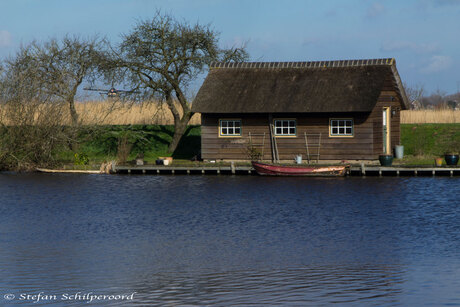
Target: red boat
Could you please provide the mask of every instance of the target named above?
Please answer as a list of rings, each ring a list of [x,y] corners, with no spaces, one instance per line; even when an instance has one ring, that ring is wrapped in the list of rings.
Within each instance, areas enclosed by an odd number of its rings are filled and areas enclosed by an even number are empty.
[[[251,161],[254,168],[259,175],[287,176],[345,176],[346,172],[348,166],[288,166],[269,164]]]

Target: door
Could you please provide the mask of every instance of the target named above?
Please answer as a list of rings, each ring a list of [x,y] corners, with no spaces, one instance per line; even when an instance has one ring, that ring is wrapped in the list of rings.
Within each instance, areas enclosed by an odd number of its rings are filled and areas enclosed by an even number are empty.
[[[390,121],[390,107],[384,107],[383,110],[382,116],[383,120],[383,152],[386,154],[391,154],[390,135],[390,126],[391,128]]]

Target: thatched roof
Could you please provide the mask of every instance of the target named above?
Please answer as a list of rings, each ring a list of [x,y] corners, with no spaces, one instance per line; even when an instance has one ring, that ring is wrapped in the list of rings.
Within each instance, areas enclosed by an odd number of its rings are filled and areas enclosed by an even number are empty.
[[[391,75],[396,89],[403,103],[403,108],[407,108],[408,104],[395,63],[394,59],[378,59],[374,60],[325,61],[317,62],[282,62],[222,63],[215,63],[211,65],[209,73],[197,95],[193,103],[193,111],[203,113],[286,113],[309,112],[370,112],[374,107],[382,89],[386,78]]]

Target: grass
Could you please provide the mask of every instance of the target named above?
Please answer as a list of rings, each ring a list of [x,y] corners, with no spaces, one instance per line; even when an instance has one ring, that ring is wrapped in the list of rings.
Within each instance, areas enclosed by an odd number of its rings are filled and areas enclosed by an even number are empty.
[[[400,164],[408,166],[430,166],[434,165],[434,158],[441,157],[447,152],[458,152],[460,149],[460,124],[401,124],[401,144],[404,145],[404,158],[400,160],[395,160],[395,164]]]
[[[460,110],[446,110],[440,109],[442,110],[413,110],[401,111],[401,124],[416,124],[439,123],[460,123]]]
[[[405,155],[422,156],[440,156],[449,151],[460,151],[460,124],[401,124],[401,144],[405,146]]]
[[[83,125],[169,125],[173,124],[173,117],[166,104],[155,101],[151,101],[140,103],[128,103],[105,101],[90,101],[86,102],[80,102],[76,103],[76,110]],[[191,125],[197,125],[201,124],[201,118],[200,114],[195,114],[191,119],[189,123]]]
[[[168,151],[168,146],[172,139],[174,130],[172,125],[134,125],[124,126],[119,125],[115,126],[101,126],[96,129],[92,128],[83,129],[78,136],[78,144],[71,150],[67,150],[57,153],[57,158],[61,165],[71,165],[75,163],[75,153],[88,156],[90,165],[98,165],[106,161],[117,160],[117,152],[119,148],[119,139],[125,137],[132,147],[129,155],[127,161],[134,160],[138,154],[144,154],[144,160],[148,163],[154,163],[158,157],[167,156],[171,156],[175,159],[190,159],[199,154],[201,146],[201,140],[200,138],[201,130],[200,126],[189,126],[181,140],[175,152],[171,155]],[[84,166],[78,165],[79,168]]]

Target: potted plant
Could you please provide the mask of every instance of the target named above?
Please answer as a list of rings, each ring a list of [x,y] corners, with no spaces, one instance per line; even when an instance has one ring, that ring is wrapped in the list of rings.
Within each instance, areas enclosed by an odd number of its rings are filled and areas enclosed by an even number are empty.
[[[453,166],[457,165],[457,164],[459,160],[459,156],[460,142],[456,141],[453,141],[449,149],[445,154],[444,157],[447,165]]]
[[[447,165],[453,166],[457,165],[457,164],[459,160],[459,153],[457,152],[450,151],[445,153],[444,158],[446,162]]]
[[[389,154],[381,154],[383,155],[379,155],[379,159],[381,166],[391,166],[393,161],[393,155]]]

